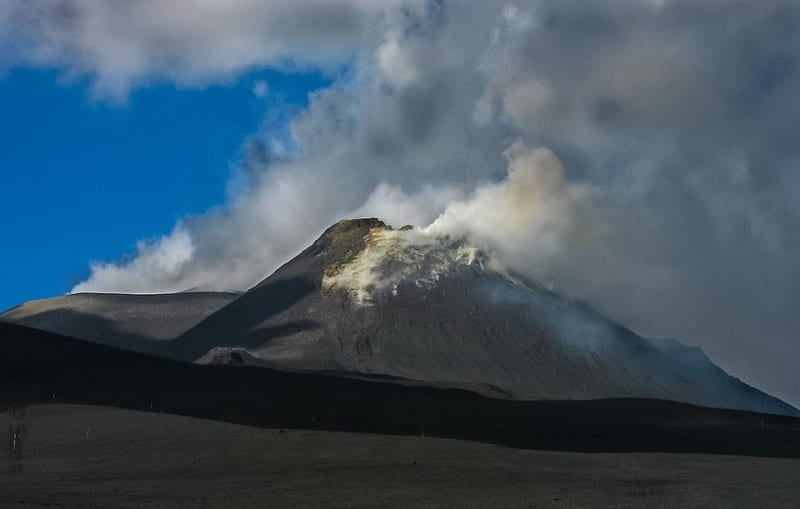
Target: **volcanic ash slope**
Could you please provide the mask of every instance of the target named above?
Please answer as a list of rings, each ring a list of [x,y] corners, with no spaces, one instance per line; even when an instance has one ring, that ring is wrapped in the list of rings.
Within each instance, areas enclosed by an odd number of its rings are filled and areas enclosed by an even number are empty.
[[[82,293],[31,301],[0,314],[0,320],[90,341],[135,351],[147,352],[153,349],[153,343],[173,339],[185,332],[216,311],[232,301],[241,294],[224,292],[183,292],[170,294],[136,294]]]

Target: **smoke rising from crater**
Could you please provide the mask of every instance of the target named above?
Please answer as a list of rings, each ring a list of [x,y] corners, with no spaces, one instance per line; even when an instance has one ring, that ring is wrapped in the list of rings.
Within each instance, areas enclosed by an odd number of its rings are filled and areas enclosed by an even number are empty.
[[[35,65],[60,68],[66,76],[89,76],[97,97],[120,101],[131,88],[161,81],[196,87],[229,80],[254,67],[320,68],[340,76],[330,88],[316,92],[307,109],[290,123],[291,152],[270,154],[271,133],[256,133],[247,143],[270,156],[246,158],[248,185],[222,208],[182,221],[167,237],[143,242],[132,260],[93,264],[91,276],[73,291],[166,291],[193,288],[245,289],[302,249],[332,222],[350,215],[377,215],[398,226],[410,223],[466,236],[493,249],[506,264],[592,306],[644,334],[675,337],[701,346],[720,364],[763,389],[800,404],[795,366],[800,362],[800,322],[793,303],[800,301],[800,151],[795,124],[800,115],[800,6],[795,1],[695,0],[462,2],[434,1],[378,2],[343,0],[328,8],[326,2],[143,2],[115,9],[110,2],[58,2],[11,2],[0,9],[0,66]],[[157,8],[171,15],[151,18]]]
[[[450,203],[438,218],[424,230],[431,233],[467,238],[475,245],[491,251],[501,263],[514,270],[544,279],[551,277],[554,266],[563,254],[579,246],[573,244],[585,241],[597,230],[591,224],[591,186],[567,181],[561,163],[552,152],[545,148],[531,149],[517,142],[507,150],[508,176],[502,182],[480,185],[469,198]]]

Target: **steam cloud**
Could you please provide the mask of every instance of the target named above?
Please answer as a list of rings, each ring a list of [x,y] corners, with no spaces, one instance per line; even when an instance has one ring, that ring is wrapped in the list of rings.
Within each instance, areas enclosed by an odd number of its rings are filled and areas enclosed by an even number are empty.
[[[720,365],[778,396],[800,404],[797,380],[800,285],[800,152],[796,124],[800,114],[800,5],[795,1],[697,0],[472,2],[335,0],[301,2],[244,0],[175,2],[164,0],[126,3],[71,0],[52,2],[18,0],[0,8],[0,66],[35,65],[60,68],[66,76],[89,76],[97,97],[122,102],[131,88],[163,81],[193,87],[232,80],[246,71],[262,67],[323,69],[341,77],[329,88],[315,93],[307,109],[290,123],[292,152],[270,153],[269,133],[260,133],[246,144],[257,149],[246,161],[248,185],[223,208],[181,222],[168,237],[141,243],[132,261],[93,264],[91,276],[72,291],[162,292],[195,288],[244,289],[263,278],[338,218],[374,214],[394,224],[428,225],[429,230],[463,235],[494,250],[506,264],[591,305],[643,334],[674,337],[702,346]]]

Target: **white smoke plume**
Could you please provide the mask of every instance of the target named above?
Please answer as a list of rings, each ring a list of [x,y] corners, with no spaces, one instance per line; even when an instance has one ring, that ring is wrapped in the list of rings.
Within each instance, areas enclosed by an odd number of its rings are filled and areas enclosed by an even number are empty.
[[[429,233],[469,238],[473,244],[496,252],[503,264],[516,271],[537,276],[541,279],[550,277],[559,258],[567,251],[578,246],[568,244],[584,241],[595,231],[590,224],[590,186],[567,182],[561,163],[550,150],[542,148],[532,150],[517,142],[506,152],[509,162],[507,179],[501,182],[479,186],[469,199],[451,203],[437,219],[425,229]]]
[[[169,236],[141,244],[134,259],[93,265],[91,276],[73,291],[162,291],[195,288],[244,289],[262,279],[337,219],[351,215],[377,215],[398,226],[409,223],[467,236],[496,250],[506,264],[594,307],[644,334],[675,337],[703,347],[720,365],[771,393],[800,404],[796,367],[800,359],[800,318],[793,303],[800,301],[800,148],[795,133],[800,111],[800,4],[793,0],[754,2],[747,0],[513,1],[294,1],[216,0],[128,2],[65,0],[55,2],[11,0],[0,7],[0,66],[33,65],[61,69],[65,77],[89,77],[97,98],[123,102],[129,89],[163,81],[190,88],[231,81],[247,71],[264,67],[321,69],[337,79],[330,88],[315,93],[308,107],[289,125],[291,151],[275,151],[269,133],[258,133],[244,145],[268,156],[246,158],[247,186],[224,207],[181,222]]]

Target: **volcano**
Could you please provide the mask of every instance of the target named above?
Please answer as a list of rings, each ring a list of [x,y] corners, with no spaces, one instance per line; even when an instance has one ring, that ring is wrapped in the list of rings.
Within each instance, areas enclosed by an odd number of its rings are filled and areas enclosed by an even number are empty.
[[[523,276],[504,270],[489,254],[460,239],[435,234],[408,226],[396,230],[376,218],[343,220],[326,230],[315,242],[256,286],[243,294],[190,292],[159,295],[80,294],[28,303],[0,315],[1,320],[155,356],[201,364],[254,365],[286,371],[312,372],[470,390],[491,397],[516,400],[584,400],[618,398],[662,399],[705,406],[798,416],[797,409],[744,383],[716,366],[702,351],[673,340],[646,339],[583,304],[564,297]]]
[[[274,368],[410,380],[436,386],[467,388],[494,397],[528,400],[575,400],[609,398],[655,398],[709,406],[796,415],[796,409],[732,377],[709,360],[701,350],[673,341],[649,340],[593,311],[587,306],[561,296],[524,277],[500,269],[487,254],[460,239],[432,235],[412,227],[394,229],[376,218],[341,221],[328,229],[314,243],[259,284],[210,315],[172,341],[158,342],[151,353],[169,358],[207,363],[256,364]]]

